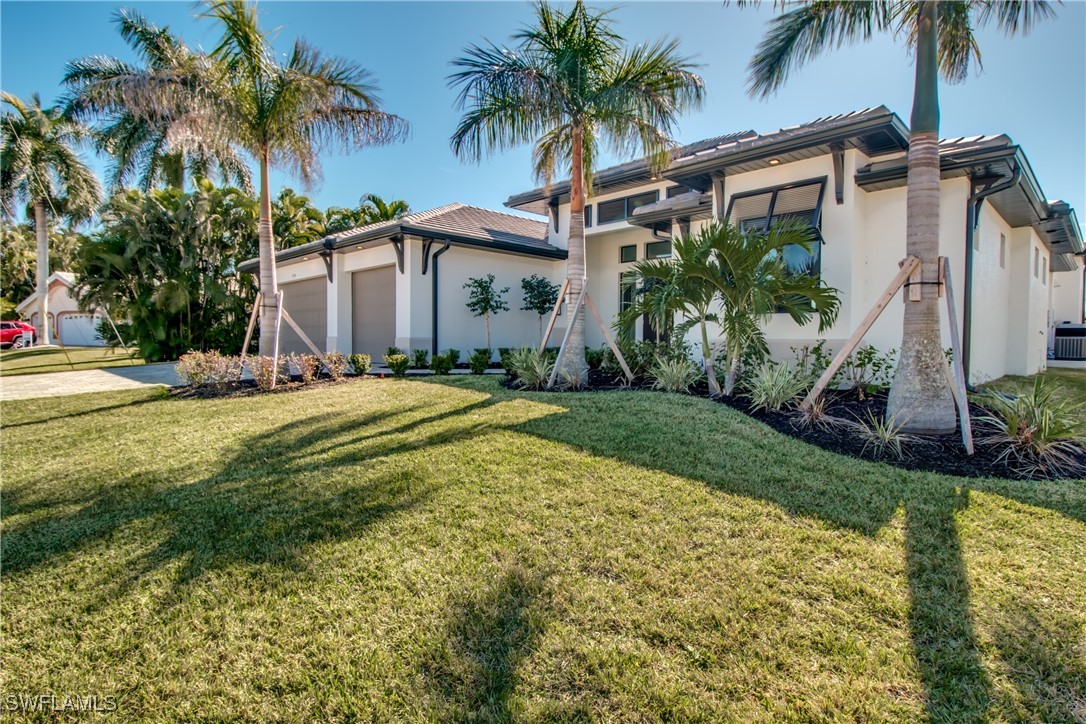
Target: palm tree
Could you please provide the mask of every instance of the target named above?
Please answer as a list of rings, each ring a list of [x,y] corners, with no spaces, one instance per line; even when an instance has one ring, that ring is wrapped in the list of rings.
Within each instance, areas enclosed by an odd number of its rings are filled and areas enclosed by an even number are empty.
[[[776,223],[766,232],[754,229],[744,230],[728,223],[713,221],[695,234],[673,240],[673,260],[644,260],[636,264],[623,283],[642,287],[633,304],[621,313],[617,324],[626,326],[645,313],[661,328],[678,312],[688,319],[675,329],[680,335],[696,324],[701,332],[703,361],[712,394],[732,395],[741,358],[750,349],[766,355],[769,351],[762,326],[776,313],[786,313],[803,326],[817,315],[820,333],[834,324],[840,307],[838,290],[824,285],[816,276],[790,267],[786,259],[786,249],[798,247],[808,251],[815,241],[810,227],[797,222]],[[709,344],[708,325],[715,322],[723,333],[727,368],[723,391],[718,385],[713,364],[715,355]]]
[[[980,53],[973,29],[993,22],[1008,35],[1027,33],[1035,22],[1054,14],[1049,2],[992,2],[988,0],[881,0],[877,2],[853,2],[846,0],[822,0],[814,2],[807,1],[773,19],[749,66],[751,94],[766,97],[780,88],[794,69],[828,49],[859,40],[868,40],[877,32],[893,32],[909,39],[916,52],[916,71],[908,157],[906,253],[922,260],[922,278],[933,279],[937,277],[940,188],[938,74],[953,83],[966,79],[971,61],[980,65]],[[902,347],[888,402],[887,416],[906,421],[902,428],[914,432],[945,432],[955,429],[954,401],[943,368],[945,363],[940,336],[938,290],[932,285],[921,286],[921,301],[905,305]]]
[[[410,213],[410,208],[406,201],[395,199],[386,201],[378,195],[367,193],[360,198],[359,207],[362,211],[367,223],[373,223],[400,219]]]
[[[668,163],[672,129],[682,112],[700,107],[705,90],[689,59],[678,55],[678,41],[666,40],[626,49],[606,12],[589,11],[581,0],[566,12],[541,2],[537,5],[535,23],[512,36],[520,43],[516,49],[473,45],[451,64],[459,70],[449,77],[450,85],[460,88],[458,106],[464,113],[451,141],[455,154],[476,163],[491,152],[533,143],[535,176],[547,184],[559,169],[570,174],[571,217],[568,246],[567,275],[571,299],[577,299],[585,277],[584,208],[602,144],[617,154],[643,153],[652,168],[660,170]],[[584,355],[584,316],[579,314],[569,322],[573,327],[559,369],[574,378],[583,378],[587,371]]]
[[[385,201],[382,197],[375,194],[365,194],[360,197],[358,206],[354,208],[338,207],[330,207],[325,213],[327,221],[326,228],[329,234],[340,232],[366,225],[383,221],[392,221],[403,217],[410,213],[410,208],[406,201],[400,200]]]
[[[400,141],[409,130],[406,121],[381,109],[370,72],[351,60],[328,56],[298,39],[285,63],[278,59],[267,35],[260,27],[255,6],[239,0],[208,0],[203,17],[217,21],[223,33],[210,55],[188,57],[185,65],[151,70],[142,77],[110,84],[105,95],[139,119],[171,119],[171,132],[200,145],[208,154],[237,147],[252,156],[259,166],[259,276],[261,292],[259,354],[270,355],[274,349],[278,290],[269,175],[272,165],[284,167],[295,173],[308,188],[320,177],[319,153],[332,143],[348,149]]]
[[[282,188],[273,204],[273,235],[281,244],[281,248],[288,248],[318,240],[326,234],[326,219],[324,213],[314,206],[308,197],[296,193],[292,188]]]
[[[114,16],[121,35],[143,63],[142,68],[112,57],[91,56],[67,63],[64,81],[69,89],[65,112],[82,119],[98,118],[103,122],[96,134],[97,148],[110,154],[114,160],[108,183],[115,189],[122,187],[134,174],[139,173],[139,187],[144,190],[160,185],[183,189],[186,170],[194,177],[209,177],[216,169],[225,183],[233,183],[249,193],[252,189],[249,169],[232,147],[220,145],[207,149],[183,132],[183,119],[171,118],[166,115],[136,116],[113,91],[119,84],[150,84],[164,74],[185,68],[190,86],[195,84],[205,63],[167,28],[160,28],[132,10],[122,9]]]
[[[89,135],[86,127],[66,117],[58,107],[42,108],[39,95],[33,95],[29,104],[4,91],[1,99],[15,111],[5,112],[2,117],[3,140],[0,149],[0,202],[8,216],[15,216],[14,205],[21,202],[32,208],[37,242],[37,289],[41,310],[40,337],[47,345],[52,340],[48,310],[47,285],[49,274],[49,216],[66,218],[75,224],[91,216],[101,197],[101,187],[94,173],[78,155],[77,146]]]

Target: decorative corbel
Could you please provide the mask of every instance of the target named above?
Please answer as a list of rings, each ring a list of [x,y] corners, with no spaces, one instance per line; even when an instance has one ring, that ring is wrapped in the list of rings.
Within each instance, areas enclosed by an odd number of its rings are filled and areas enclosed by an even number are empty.
[[[402,275],[404,272],[404,237],[402,234],[398,234],[391,237],[390,241],[396,254],[398,270]]]
[[[842,206],[844,197],[844,154],[845,150],[842,144],[836,143],[831,145],[834,177],[834,190],[836,203]]]

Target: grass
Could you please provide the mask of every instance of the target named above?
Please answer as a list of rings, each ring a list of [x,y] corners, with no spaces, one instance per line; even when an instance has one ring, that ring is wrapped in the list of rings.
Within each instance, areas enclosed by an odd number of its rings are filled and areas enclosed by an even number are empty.
[[[1056,394],[1070,399],[1076,402],[1086,401],[1086,370],[1081,370],[1062,368],[1050,368],[1040,375],[1055,382],[1057,386]],[[983,385],[999,390],[1016,394],[1029,392],[1033,387],[1035,376],[1007,376]]]
[[[1086,718],[1086,484],[958,479],[848,459],[807,446],[710,400],[663,393],[513,393],[486,376],[441,381],[367,380],[285,395],[219,400],[183,400],[146,390],[59,398],[46,407],[32,401],[3,403],[3,693],[112,694],[124,719],[631,720],[1070,720]]]
[[[126,355],[124,350],[105,347],[68,347],[63,350],[58,347],[45,347],[17,350],[5,350],[0,353],[0,376],[7,376],[51,372],[58,372],[144,364],[133,349],[131,355]]]

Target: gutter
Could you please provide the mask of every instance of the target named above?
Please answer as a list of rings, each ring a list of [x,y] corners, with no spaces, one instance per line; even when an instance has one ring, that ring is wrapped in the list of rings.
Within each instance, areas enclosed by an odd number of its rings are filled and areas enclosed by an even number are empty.
[[[1018,184],[1022,174],[1021,166],[1015,163],[1009,180],[984,187],[978,191],[973,191],[967,200],[965,246],[965,267],[963,293],[962,361],[967,389],[971,389],[969,381],[970,375],[971,336],[972,322],[972,297],[974,258],[974,240],[977,226],[979,222],[978,211],[984,199],[990,196],[1013,187]],[[971,178],[971,185],[975,184]]]
[[[438,307],[439,269],[438,258],[444,253],[449,250],[451,243],[449,240],[445,240],[442,248],[436,251],[431,255],[432,275],[432,346],[431,357],[438,355]]]

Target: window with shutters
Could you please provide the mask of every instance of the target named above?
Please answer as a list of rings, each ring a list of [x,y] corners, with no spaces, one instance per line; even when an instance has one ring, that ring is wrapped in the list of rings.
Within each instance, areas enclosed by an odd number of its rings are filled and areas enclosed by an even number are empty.
[[[822,178],[733,195],[730,202],[727,218],[741,229],[764,231],[777,222],[789,220],[807,223],[814,229],[814,240],[809,250],[797,245],[788,246],[784,250],[784,257],[790,269],[797,273],[809,274],[818,277],[821,273],[821,247],[823,240],[820,232],[822,200],[826,179]]]
[[[659,191],[654,191],[633,195],[626,197],[597,203],[598,224],[605,224],[624,220],[633,214],[635,209],[654,203],[659,200]]]

